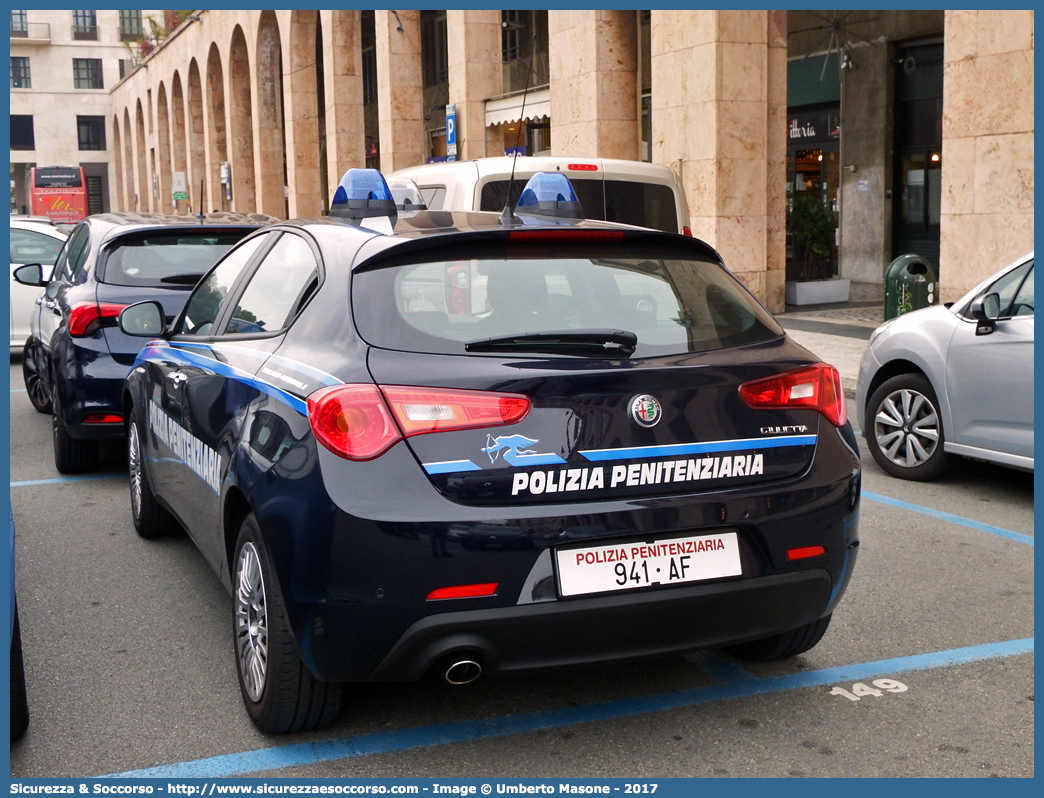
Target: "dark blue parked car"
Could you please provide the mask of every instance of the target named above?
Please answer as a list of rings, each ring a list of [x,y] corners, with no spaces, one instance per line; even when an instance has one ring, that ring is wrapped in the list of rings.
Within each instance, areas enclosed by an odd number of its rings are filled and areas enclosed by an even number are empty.
[[[703,242],[675,234],[569,217],[581,211],[562,176],[523,191],[518,213],[396,212],[379,175],[368,171],[344,178],[327,217],[266,227],[235,247],[197,286],[175,322],[158,335],[166,310],[147,302],[123,310],[120,328],[149,340],[128,377],[121,411],[126,418],[133,521],[141,536],[152,537],[183,526],[233,595],[233,641],[244,704],[256,726],[271,733],[315,728],[334,721],[348,682],[418,679],[432,668],[456,684],[484,673],[519,673],[717,647],[758,660],[800,654],[818,643],[851,576],[857,550],[860,464],[839,375],[794,342]]]
[[[75,473],[95,467],[99,441],[125,434],[120,398],[123,383],[141,343],[119,332],[115,318],[125,305],[146,299],[158,300],[171,320],[196,282],[231,246],[258,227],[276,221],[272,216],[219,213],[200,216],[111,213],[88,217],[74,228],[58,258],[50,280],[43,280],[39,265],[25,265],[14,272],[18,283],[46,288],[31,318],[31,334],[23,353],[23,373],[29,397],[36,410],[52,414],[55,464],[60,473]]]

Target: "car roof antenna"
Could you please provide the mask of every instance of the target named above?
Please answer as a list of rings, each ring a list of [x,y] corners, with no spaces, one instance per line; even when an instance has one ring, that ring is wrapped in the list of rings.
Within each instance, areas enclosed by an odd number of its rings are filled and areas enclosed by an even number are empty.
[[[201,225],[205,223],[205,214],[203,211],[203,204],[202,200],[204,187],[204,181],[205,180],[201,179],[200,198],[200,204],[199,211],[197,217]]]
[[[512,167],[508,184],[505,205],[499,219],[500,223],[505,225],[518,223],[517,217],[514,213],[511,200],[514,180],[515,167],[517,162],[518,152],[522,129],[525,120],[524,112],[535,54],[537,35],[534,27],[530,56],[527,71],[525,86],[520,112],[520,116],[512,162]],[[502,27],[507,28],[516,26],[520,23],[504,21]]]

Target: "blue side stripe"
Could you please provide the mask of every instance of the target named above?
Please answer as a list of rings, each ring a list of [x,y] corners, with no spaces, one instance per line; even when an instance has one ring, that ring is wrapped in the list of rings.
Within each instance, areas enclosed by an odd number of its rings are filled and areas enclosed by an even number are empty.
[[[457,461],[447,461],[424,464],[424,468],[428,474],[433,475],[447,473],[461,472],[482,470],[480,466],[469,460],[459,460]]]
[[[332,761],[519,734],[592,722],[597,722],[732,699],[835,684],[1033,653],[1035,644],[1032,638],[1014,640],[759,679],[739,669],[712,665],[711,672],[723,684],[674,692],[629,698],[602,703],[441,724],[267,748],[112,774],[101,778],[216,778],[268,771]]]
[[[902,509],[908,510],[980,531],[985,532],[1029,545],[1034,546],[1034,537],[969,519],[946,512],[906,502],[863,490],[860,497],[873,501]]]
[[[802,435],[765,438],[752,438],[709,442],[595,450],[581,450],[581,454],[590,461],[602,461],[620,459],[632,459],[714,453],[755,449],[763,449],[796,446],[814,445],[817,439],[817,435]]]
[[[222,351],[226,350],[267,362],[291,368],[300,373],[309,376],[326,385],[338,385],[343,382],[330,374],[314,368],[302,362],[273,354],[272,355],[245,347],[236,346],[222,343],[220,348]],[[171,347],[183,347],[192,346],[199,349],[214,351],[213,345],[207,344],[193,344],[185,342],[170,342]]]
[[[307,403],[300,398],[247,372],[211,358],[196,354],[187,347],[168,346],[161,349],[154,346],[150,346],[140,352],[134,364],[154,359],[165,358],[181,364],[199,367],[224,377],[244,383],[269,396],[287,404],[302,415],[307,415]],[[193,347],[205,349],[209,347]]]

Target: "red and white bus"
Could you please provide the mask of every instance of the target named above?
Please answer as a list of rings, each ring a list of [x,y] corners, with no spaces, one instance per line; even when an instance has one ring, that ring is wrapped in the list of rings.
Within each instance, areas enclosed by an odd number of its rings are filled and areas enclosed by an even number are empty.
[[[87,217],[87,194],[83,169],[77,165],[73,167],[33,167],[30,171],[30,183],[31,215],[46,216],[57,222],[75,222]]]

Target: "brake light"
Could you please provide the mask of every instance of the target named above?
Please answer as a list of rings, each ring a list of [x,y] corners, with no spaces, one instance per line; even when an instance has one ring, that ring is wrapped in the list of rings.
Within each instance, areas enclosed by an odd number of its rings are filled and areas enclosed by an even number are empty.
[[[741,397],[748,406],[757,409],[782,409],[803,407],[816,410],[821,413],[834,425],[840,427],[847,423],[847,410],[840,375],[834,367],[824,363],[818,363],[810,367],[743,384],[738,390]]]
[[[689,237],[693,237],[693,235],[691,229],[687,226],[683,226],[682,230],[682,234],[685,236]]]
[[[532,230],[515,230],[510,232],[508,236],[509,240],[548,240],[619,241],[624,237],[624,231],[581,229],[536,229]]]
[[[519,395],[400,386],[383,386],[352,384],[324,388],[309,396],[307,402],[309,423],[318,441],[334,453],[347,459],[361,461],[373,459],[381,455],[401,438],[433,432],[499,426],[515,423],[525,417],[531,406],[530,398]]]
[[[447,599],[491,596],[495,595],[499,583],[482,583],[478,584],[464,585],[441,588],[432,591],[427,595],[426,600],[440,600]]]
[[[68,325],[69,334],[73,337],[86,337],[92,335],[102,324],[102,320],[110,318],[115,319],[126,306],[120,304],[84,302],[73,305],[69,310]]]
[[[567,169],[575,171],[597,171],[599,167],[595,164],[583,164],[576,163],[572,164],[568,164]]]
[[[373,459],[382,454],[401,438],[401,434],[393,421],[377,387],[373,385],[341,385],[323,389],[308,396],[307,405],[309,423],[318,441],[332,452],[347,459],[361,461]]]

